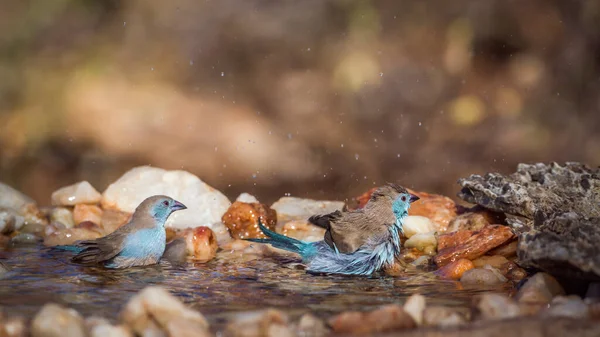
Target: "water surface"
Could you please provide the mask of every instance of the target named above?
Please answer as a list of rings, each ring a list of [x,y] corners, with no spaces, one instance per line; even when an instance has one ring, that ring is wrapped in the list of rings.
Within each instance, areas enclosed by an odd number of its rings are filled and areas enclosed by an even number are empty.
[[[119,311],[130,297],[148,285],[161,285],[204,314],[215,328],[221,328],[228,317],[238,312],[256,310],[271,307],[283,310],[294,316],[310,311],[322,317],[348,310],[367,310],[389,303],[403,303],[408,296],[417,292],[426,296],[429,304],[439,304],[467,308],[474,294],[488,290],[508,290],[504,288],[495,289],[485,288],[463,290],[459,283],[438,280],[418,275],[400,278],[387,276],[359,277],[311,275],[294,265],[273,257],[252,260],[228,257],[227,253],[219,253],[216,259],[204,264],[189,263],[182,267],[175,267],[164,261],[155,266],[116,271],[77,266],[69,263],[70,252],[52,252],[40,245],[30,245],[10,248],[0,252],[2,259],[13,269],[0,280],[0,305],[10,309],[11,314],[18,314],[32,317],[46,302],[57,302],[77,310],[85,316],[98,315],[117,321]]]

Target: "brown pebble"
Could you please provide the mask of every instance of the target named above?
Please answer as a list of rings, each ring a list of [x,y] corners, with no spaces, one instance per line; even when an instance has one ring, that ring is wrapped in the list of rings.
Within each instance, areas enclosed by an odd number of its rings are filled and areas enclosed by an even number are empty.
[[[236,201],[229,208],[222,218],[222,221],[229,230],[231,235],[235,239],[260,238],[266,238],[258,226],[258,218],[261,217],[263,224],[268,228],[274,231],[277,221],[277,212],[266,205],[258,203],[247,203]]]

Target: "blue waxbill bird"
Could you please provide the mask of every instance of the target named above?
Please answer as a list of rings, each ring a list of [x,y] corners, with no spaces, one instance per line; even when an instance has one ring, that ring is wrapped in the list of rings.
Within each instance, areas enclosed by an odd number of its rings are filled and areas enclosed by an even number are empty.
[[[399,236],[403,231],[403,221],[408,215],[408,211],[411,203],[420,199],[416,196],[411,194],[402,186],[390,183],[377,189],[363,208],[351,211],[337,211],[324,215],[316,215],[309,218],[309,222],[326,229],[324,240],[316,242],[308,243],[273,232],[264,226],[259,217],[259,226],[268,239],[246,239],[249,241],[269,244],[275,247],[299,254],[307,266],[307,271],[311,273],[321,273],[355,275],[370,275],[393,263],[395,258],[400,252],[400,240]]]
[[[112,269],[116,269],[155,264],[159,261],[165,250],[166,241],[165,222],[173,212],[187,208],[185,205],[167,196],[157,195],[145,199],[135,210],[129,222],[106,236],[93,240],[78,241],[71,245],[54,247],[61,250],[75,251],[77,255],[72,258],[72,262],[83,265],[99,265]]]

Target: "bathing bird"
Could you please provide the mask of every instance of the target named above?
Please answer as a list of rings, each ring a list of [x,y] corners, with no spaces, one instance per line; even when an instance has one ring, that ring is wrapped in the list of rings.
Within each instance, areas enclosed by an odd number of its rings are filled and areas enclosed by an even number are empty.
[[[60,250],[72,251],[78,253],[70,260],[75,263],[88,266],[95,265],[100,265],[110,269],[117,269],[149,265],[158,263],[165,250],[166,242],[166,232],[164,226],[168,218],[173,212],[188,208],[182,203],[164,195],[155,195],[144,200],[135,210],[129,222],[106,236],[96,239],[76,242],[72,245],[60,246],[53,247]]]
[[[420,199],[398,184],[389,183],[374,191],[369,200],[363,208],[350,211],[336,211],[328,214],[311,216],[308,220],[313,224],[326,229],[324,240],[316,242],[305,242],[276,233],[265,227],[259,216],[259,227],[268,238],[258,238],[246,239],[253,242],[269,244],[274,247],[299,254],[306,265],[309,273],[341,274],[350,275],[370,275],[386,266],[393,264],[395,257],[399,255],[401,246],[399,235],[403,233],[403,221],[407,217],[410,204]]]

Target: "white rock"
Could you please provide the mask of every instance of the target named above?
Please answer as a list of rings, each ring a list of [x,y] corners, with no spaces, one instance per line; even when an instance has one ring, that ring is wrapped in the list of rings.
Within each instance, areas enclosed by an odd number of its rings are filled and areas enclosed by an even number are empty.
[[[292,197],[282,197],[271,206],[272,209],[276,210],[278,217],[278,221],[297,220],[306,220],[311,216],[317,214],[326,214],[338,210],[342,210],[345,204],[344,202],[336,201],[322,201]]]
[[[128,301],[121,314],[122,321],[135,332],[141,336],[146,331],[157,331],[158,329],[167,330],[172,329],[169,325],[171,321],[185,322],[186,325],[193,325],[202,330],[208,330],[208,323],[202,314],[185,306],[182,302],[163,288],[155,286],[150,286],[145,288]]]
[[[433,232],[429,233],[419,233],[414,235],[407,240],[404,244],[405,247],[410,248],[416,248],[423,251],[428,247],[437,247],[437,241],[435,236]]]
[[[486,293],[478,297],[475,302],[476,307],[483,318],[488,319],[506,319],[520,316],[521,312],[520,308],[516,301],[502,294]]]
[[[458,312],[454,309],[449,307],[441,306],[429,306],[424,310],[423,317],[423,322],[425,326],[429,326],[450,327],[462,325],[466,322],[465,318]]]
[[[414,320],[418,325],[422,325],[423,321],[423,313],[425,309],[426,305],[426,300],[424,296],[419,294],[413,294],[408,298],[403,307],[404,311],[406,311]]]
[[[74,225],[74,220],[73,215],[71,210],[63,207],[57,207],[51,210],[50,219],[52,223],[57,222],[62,224],[67,228],[73,228],[75,224]]]
[[[85,319],[85,326],[89,333],[89,337],[102,337],[106,336],[117,337],[133,337],[132,333],[126,326],[122,325],[112,325],[107,319],[100,317],[92,316]]]
[[[254,196],[250,194],[246,193],[242,193],[237,197],[236,201],[247,203],[259,203],[258,199]]]
[[[31,326],[31,337],[84,337],[86,336],[83,319],[79,313],[72,309],[68,309],[56,304],[45,304],[44,306],[33,319]]]
[[[544,316],[561,317],[565,317],[577,319],[587,319],[590,315],[590,311],[588,306],[580,297],[575,295],[569,296],[558,296],[554,298],[550,304],[550,307],[545,311],[543,313]]]
[[[232,204],[225,195],[208,185],[191,173],[179,170],[171,171],[146,166],[142,166],[130,170],[115,182],[111,184],[103,194],[102,206],[107,209],[112,208],[131,213],[145,199],[153,195],[167,195],[183,203],[188,209],[172,213],[165,226],[175,228],[192,228],[200,226],[212,227],[213,224],[220,222],[223,215]]]
[[[81,181],[81,182],[61,188],[52,193],[51,199],[53,206],[73,206],[77,204],[96,204],[100,202],[102,197],[100,193],[87,181]]]
[[[435,232],[436,228],[435,224],[428,218],[423,216],[407,216],[403,223],[403,227],[404,233],[407,238],[410,238],[416,234],[421,234]]]

